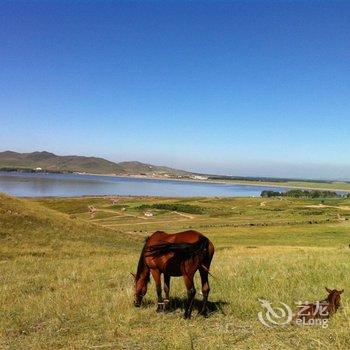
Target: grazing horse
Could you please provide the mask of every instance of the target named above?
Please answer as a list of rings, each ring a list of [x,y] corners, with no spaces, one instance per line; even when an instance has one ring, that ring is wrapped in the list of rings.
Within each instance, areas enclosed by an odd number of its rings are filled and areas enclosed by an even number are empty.
[[[146,240],[139,259],[137,270],[135,277],[135,297],[134,304],[137,308],[141,305],[142,299],[147,291],[147,285],[150,279],[151,273],[156,285],[156,289],[158,300],[157,313],[167,309],[169,305],[170,278],[173,276],[183,276],[188,298],[185,309],[184,317],[190,319],[196,290],[194,284],[194,276],[197,270],[199,270],[201,279],[203,299],[203,304],[200,313],[207,318],[208,312],[207,307],[208,295],[210,290],[208,279],[209,270],[212,258],[214,254],[214,247],[210,240],[199,232],[191,230],[173,234],[168,234],[162,231],[157,231],[150,236]],[[165,299],[162,298],[161,277],[162,273],[164,276],[164,285]]]
[[[339,291],[335,289],[334,290],[328,289],[330,288],[324,287],[329,294],[326,299],[312,303],[307,303],[299,306],[299,309],[295,318],[296,321],[308,323],[309,320],[322,319],[327,319],[331,316],[337,311],[340,306],[341,293],[342,294],[344,290]]]

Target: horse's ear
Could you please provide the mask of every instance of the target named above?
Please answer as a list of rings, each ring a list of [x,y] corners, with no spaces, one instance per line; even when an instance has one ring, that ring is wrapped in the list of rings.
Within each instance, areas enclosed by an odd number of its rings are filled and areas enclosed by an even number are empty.
[[[134,273],[130,272],[130,274],[134,277],[132,278],[136,279],[136,275]]]
[[[328,289],[330,288],[325,287],[326,291],[329,293],[333,292],[331,291],[333,290]]]
[[[344,290],[343,288],[340,292],[341,295],[344,291]]]

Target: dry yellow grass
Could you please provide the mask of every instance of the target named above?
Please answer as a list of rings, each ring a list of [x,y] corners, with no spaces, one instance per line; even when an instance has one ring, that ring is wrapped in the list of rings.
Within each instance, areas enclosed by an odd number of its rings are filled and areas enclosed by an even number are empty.
[[[0,309],[0,348],[11,349],[257,349],[345,349],[350,347],[349,323],[350,259],[350,227],[347,221],[338,221],[339,210],[335,208],[319,209],[304,207],[308,205],[318,205],[317,201],[288,200],[284,201],[266,200],[266,206],[260,207],[260,199],[185,199],[186,203],[206,208],[202,215],[194,214],[194,220],[164,211],[155,212],[155,217],[149,220],[117,218],[118,212],[107,219],[115,223],[108,228],[103,227],[105,218],[89,219],[86,206],[92,201],[98,209],[108,208],[108,199],[41,200],[37,203],[0,196]],[[156,314],[154,283],[150,284],[144,305],[140,310],[133,307],[133,281],[129,272],[135,270],[140,248],[144,237],[156,228],[173,232],[189,226],[199,230],[212,239],[217,248],[212,267],[211,315],[207,320],[195,314],[191,320],[182,320],[182,303],[186,294],[181,278],[173,279],[171,285],[172,311],[166,314]],[[328,328],[292,326],[267,328],[258,321],[257,314],[261,309],[258,299],[262,298],[277,302],[282,301],[293,306],[296,300],[318,300],[325,296],[324,286],[345,289],[342,307],[331,320]],[[149,198],[137,199],[129,198],[123,200],[127,213],[136,217],[142,213],[136,208],[141,204],[163,201],[173,202],[178,200]],[[338,201],[332,205],[348,205],[347,200]],[[165,224],[151,223],[164,220]]]

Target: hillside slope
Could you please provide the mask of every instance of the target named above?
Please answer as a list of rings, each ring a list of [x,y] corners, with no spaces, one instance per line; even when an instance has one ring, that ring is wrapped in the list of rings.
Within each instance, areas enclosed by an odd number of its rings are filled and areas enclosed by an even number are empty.
[[[39,252],[53,254],[67,251],[74,247],[78,247],[81,252],[85,250],[94,251],[97,247],[115,250],[116,248],[129,249],[131,241],[136,242],[137,238],[131,237],[91,223],[80,220],[75,217],[45,207],[31,201],[18,199],[0,193],[0,238],[2,242],[0,252],[6,255],[11,255],[20,251],[25,254],[35,254]]]
[[[88,348],[95,343],[94,337],[87,339],[86,334],[95,334],[106,328],[104,313],[111,297],[115,296],[117,291],[128,282],[131,289],[132,279],[128,271],[121,270],[119,266],[126,266],[125,256],[130,256],[128,263],[128,270],[136,264],[138,252],[144,239],[96,225],[42,206],[29,200],[21,200],[0,194],[0,308],[1,312],[0,323],[0,349],[49,349]],[[123,299],[131,304],[132,299],[123,292]],[[113,303],[117,306],[121,304],[122,299],[118,298],[117,302]],[[114,315],[118,315],[118,310],[113,310]]]
[[[190,173],[180,170],[138,162],[125,162],[115,163],[102,158],[95,157],[75,156],[77,155],[67,156],[59,156],[49,152],[43,151],[44,152],[21,153],[10,151],[3,152],[0,152],[0,168],[23,168],[30,169],[41,168],[48,171],[89,172],[87,173],[126,175],[151,174],[165,174],[173,175],[190,174]]]
[[[154,173],[159,174],[165,173],[163,174],[182,175],[187,175],[192,174],[192,173],[185,171],[163,166],[156,166],[151,164],[147,164],[135,161],[129,161],[127,162],[123,162],[117,163],[118,165],[122,167],[124,171],[130,174],[138,174],[142,173],[146,174],[150,174]]]

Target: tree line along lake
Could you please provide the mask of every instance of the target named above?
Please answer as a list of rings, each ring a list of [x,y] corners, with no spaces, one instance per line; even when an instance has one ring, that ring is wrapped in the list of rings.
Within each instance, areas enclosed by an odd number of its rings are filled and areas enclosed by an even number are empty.
[[[180,180],[171,180],[111,176],[70,174],[34,173],[8,172],[0,172],[0,192],[21,197],[36,197],[55,196],[60,197],[114,195],[180,197],[192,197],[201,196],[205,197],[226,196],[246,197],[255,196],[260,196],[261,192],[267,189],[285,191],[286,189],[263,186],[244,185]]]

